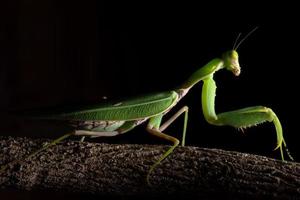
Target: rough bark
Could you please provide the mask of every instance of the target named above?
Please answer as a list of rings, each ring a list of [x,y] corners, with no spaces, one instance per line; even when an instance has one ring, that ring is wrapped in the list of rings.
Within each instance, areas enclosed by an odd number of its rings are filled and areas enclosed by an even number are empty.
[[[153,161],[157,160],[168,147],[155,145],[117,144],[104,144],[72,141],[68,140],[46,150],[38,155],[26,160],[21,164],[10,166],[0,175],[0,182],[2,190],[9,189],[36,191],[51,191],[80,193],[81,192],[101,195],[124,196],[135,196],[146,195],[155,196],[168,195],[176,197],[185,196],[197,196],[203,199],[212,199],[219,195],[224,199],[250,199],[259,198],[264,199],[268,198],[285,199],[300,199],[300,164],[293,162],[284,162],[260,156],[214,149],[209,149],[193,147],[179,147],[165,160],[158,166],[151,176],[151,185],[146,185],[146,175]],[[3,137],[0,140],[0,164],[6,163],[17,158],[23,158],[31,152],[45,144],[49,140]]]

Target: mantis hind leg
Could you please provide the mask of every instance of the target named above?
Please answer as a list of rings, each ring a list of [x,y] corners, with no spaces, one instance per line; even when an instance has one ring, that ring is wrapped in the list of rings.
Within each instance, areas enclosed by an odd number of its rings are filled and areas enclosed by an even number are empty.
[[[255,107],[250,107],[228,112],[221,113],[217,115],[217,119],[212,122],[212,124],[219,125],[227,125],[232,126],[236,128],[242,128],[240,129],[246,128],[260,124],[266,122],[273,122],[274,125],[276,130],[277,138],[277,145],[275,149],[280,149],[281,157],[284,161],[283,147],[285,147],[287,154],[292,161],[293,159],[288,150],[287,149],[285,141],[283,135],[282,127],[280,122],[277,116],[273,111],[272,109],[266,107],[260,106],[253,106]]]
[[[39,149],[30,154],[23,159],[22,160],[16,159],[18,160],[14,160],[2,166],[1,165],[0,172],[1,174],[9,165],[13,165],[23,162],[25,160],[37,155],[43,151],[51,147],[52,146],[53,146],[67,138],[72,135],[73,135],[73,133],[69,133],[67,134],[66,134],[42,146],[43,147]]]
[[[84,142],[86,136],[82,136],[80,140],[80,142]]]

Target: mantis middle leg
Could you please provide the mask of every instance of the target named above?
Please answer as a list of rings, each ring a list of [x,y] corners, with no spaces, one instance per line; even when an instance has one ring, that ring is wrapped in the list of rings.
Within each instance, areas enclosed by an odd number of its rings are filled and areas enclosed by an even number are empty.
[[[150,182],[149,180],[151,172],[155,169],[157,165],[173,152],[173,151],[179,144],[180,143],[178,139],[172,136],[166,134],[162,132],[183,113],[185,113],[184,122],[183,132],[182,141],[182,147],[183,145],[184,147],[187,124],[188,114],[188,107],[184,106],[169,119],[164,124],[160,125],[162,120],[163,114],[158,115],[151,118],[147,126],[147,131],[151,134],[153,135],[169,141],[173,143],[173,145],[155,162],[150,168],[147,175],[147,182],[150,186]]]
[[[292,156],[288,152],[284,138],[281,124],[278,118],[274,112],[269,108],[262,106],[258,106],[250,107],[232,111],[222,113],[218,114],[215,113],[215,103],[216,85],[212,75],[202,81],[204,81],[202,92],[202,106],[205,119],[211,124],[220,126],[227,125],[237,128],[247,128],[259,124],[266,122],[273,122],[276,130],[277,138],[277,145],[275,149],[280,149],[281,157],[284,161],[283,147],[285,147],[287,154],[291,160],[293,160]]]

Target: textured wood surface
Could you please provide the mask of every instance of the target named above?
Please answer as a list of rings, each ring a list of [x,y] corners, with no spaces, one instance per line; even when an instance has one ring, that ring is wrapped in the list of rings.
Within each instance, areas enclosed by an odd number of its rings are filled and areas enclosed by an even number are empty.
[[[173,154],[161,163],[151,176],[151,186],[147,185],[145,178],[150,166],[169,147],[165,146],[126,144],[126,145],[80,142],[67,140],[47,150],[32,158],[14,166],[10,166],[0,174],[1,191],[14,189],[20,191],[50,191],[93,194],[111,196],[157,196],[164,195],[178,197],[196,196],[205,199],[212,199],[220,195],[225,199],[251,199],[256,198],[289,199],[300,199],[300,164],[295,162],[284,162],[260,156],[214,149],[208,149],[193,147],[178,147]],[[0,164],[6,163],[17,158],[23,158],[31,152],[39,148],[49,140],[23,138],[1,137],[0,142]]]

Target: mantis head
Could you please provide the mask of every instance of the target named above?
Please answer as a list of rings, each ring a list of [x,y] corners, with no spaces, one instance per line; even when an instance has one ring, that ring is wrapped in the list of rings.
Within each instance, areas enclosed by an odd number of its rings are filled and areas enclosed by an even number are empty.
[[[224,53],[222,57],[224,64],[224,66],[227,70],[232,71],[235,76],[239,76],[239,75],[241,71],[239,63],[237,50],[242,43],[255,31],[256,31],[258,27],[256,27],[250,31],[246,36],[239,41],[238,41],[241,35],[241,33],[239,33],[235,41],[233,46],[233,50],[228,51]]]
[[[239,75],[241,71],[238,58],[238,54],[236,50],[232,50],[225,52],[222,56],[222,58],[224,63],[224,67],[228,70],[232,72],[235,76],[239,76]]]

